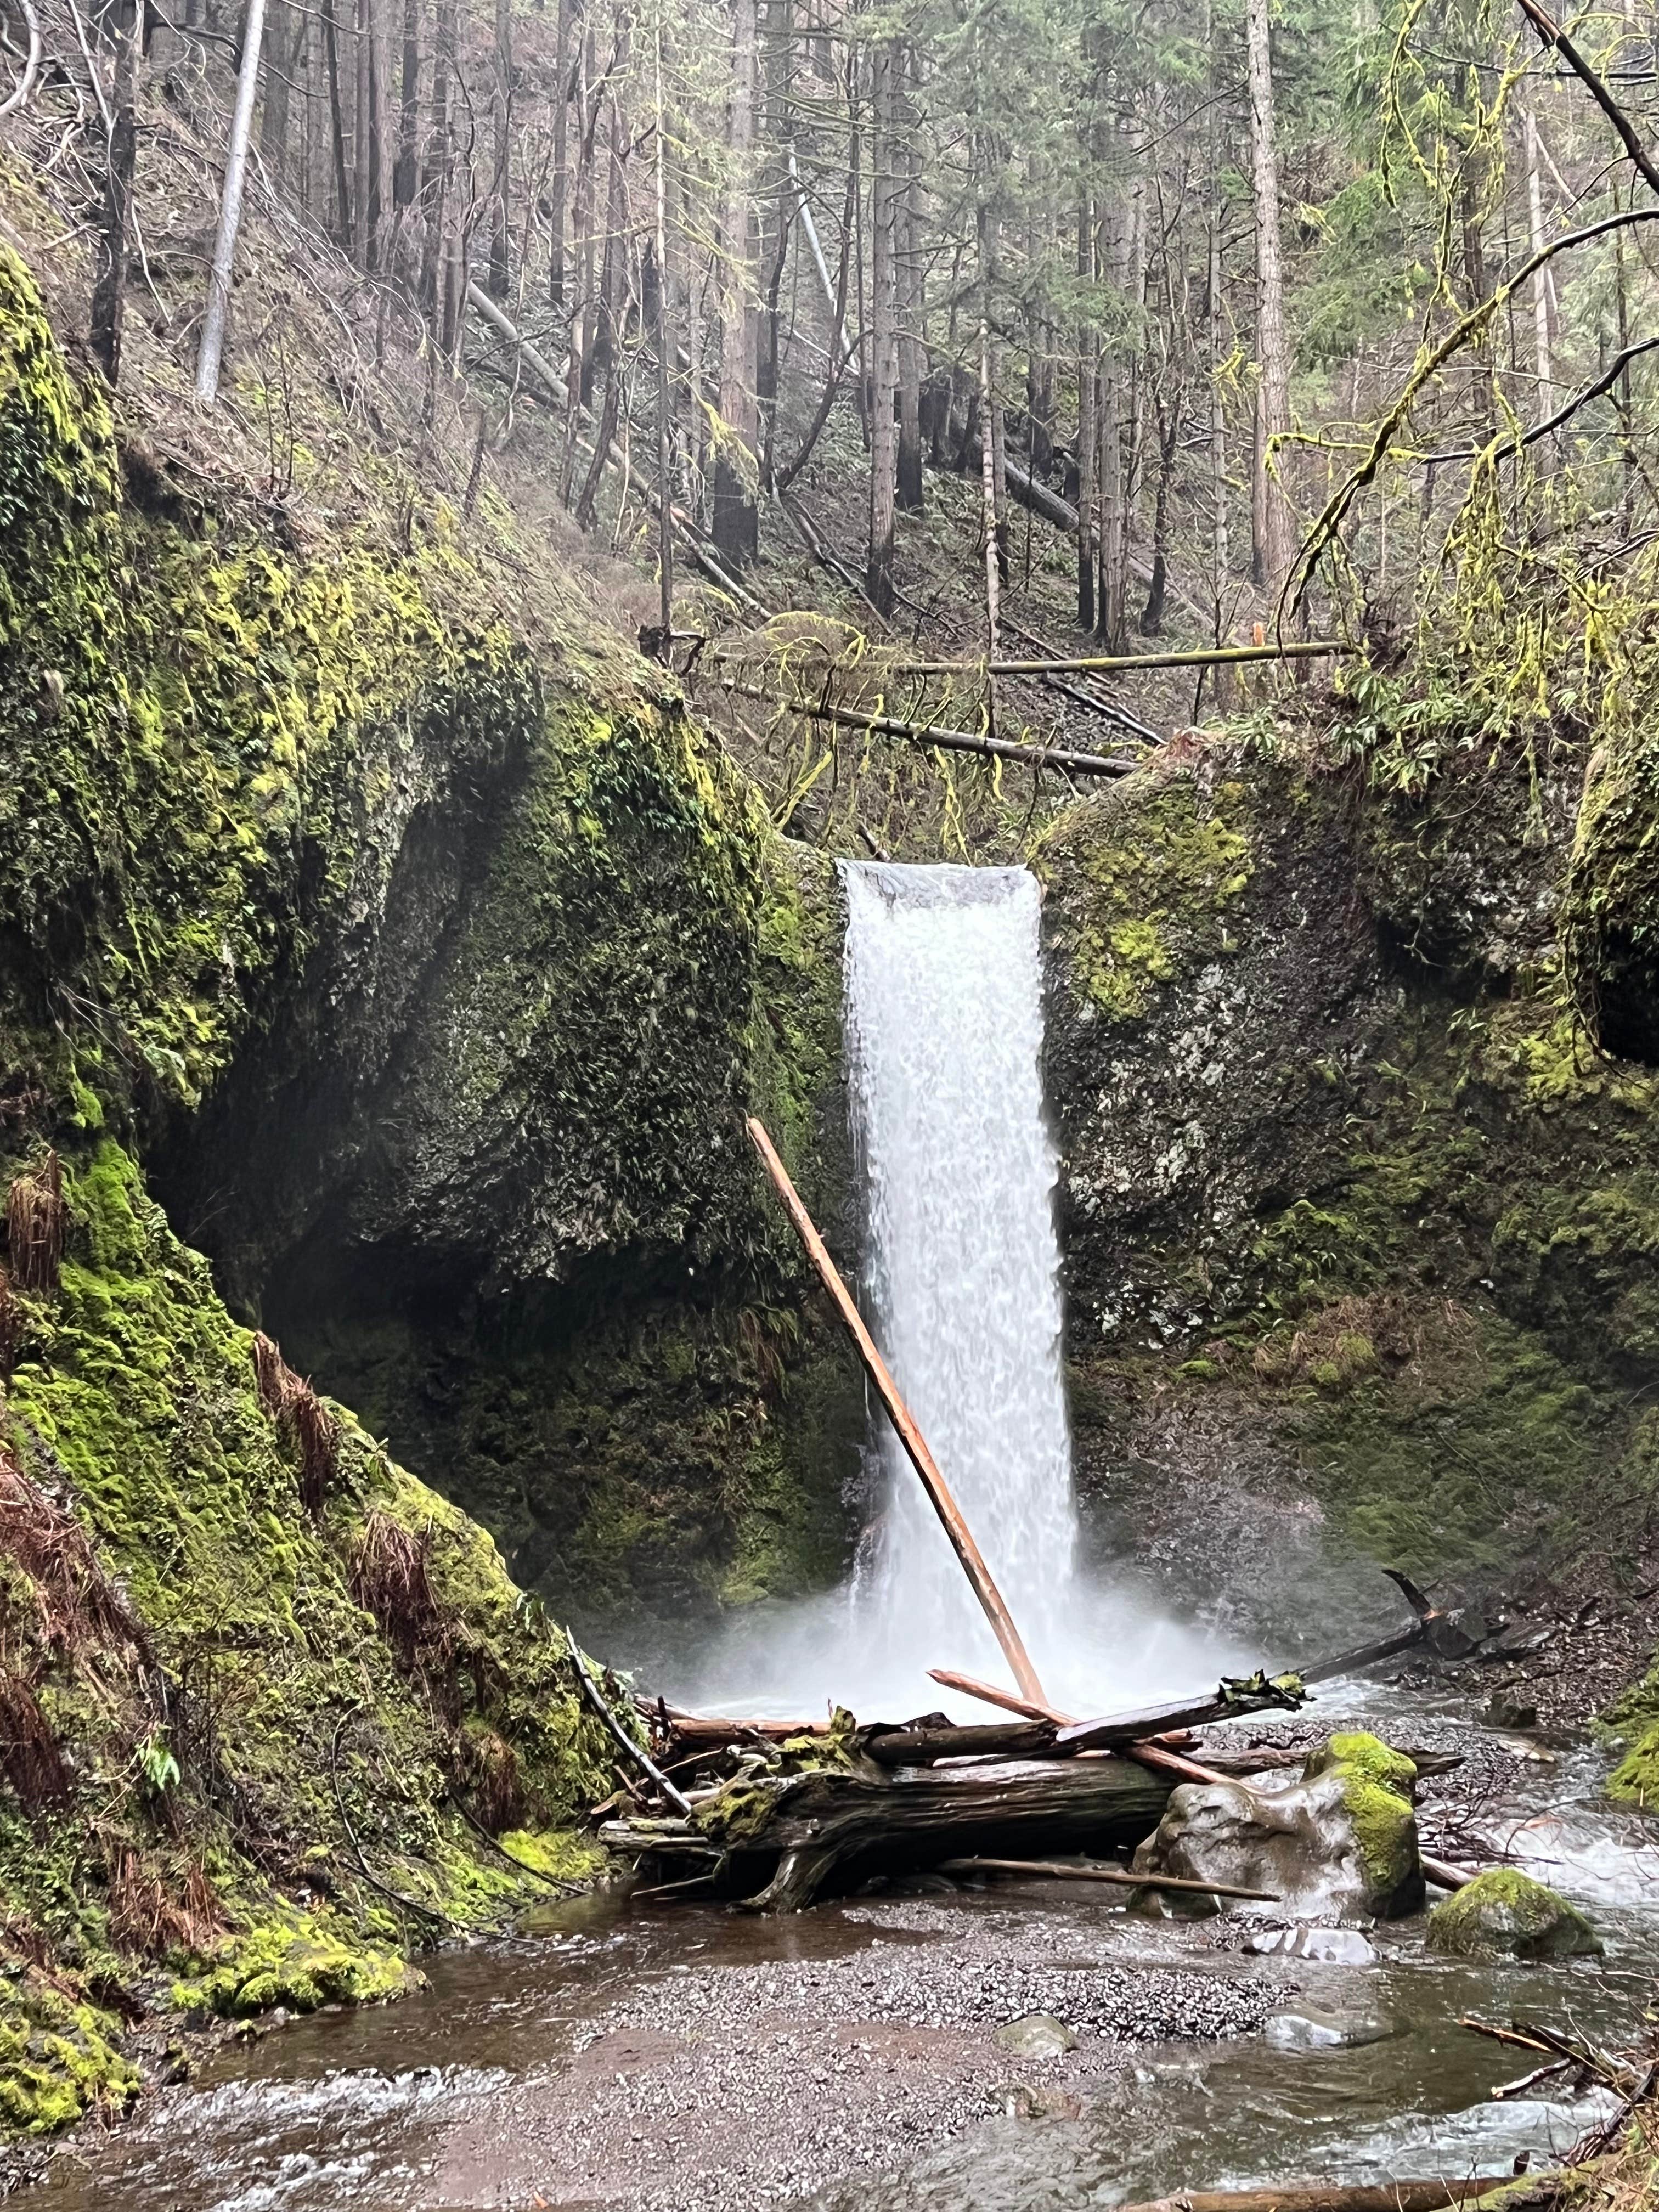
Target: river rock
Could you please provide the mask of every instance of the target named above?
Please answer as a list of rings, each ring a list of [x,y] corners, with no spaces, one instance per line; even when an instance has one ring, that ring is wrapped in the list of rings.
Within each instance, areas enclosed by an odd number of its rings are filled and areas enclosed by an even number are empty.
[[[1388,2021],[1370,2015],[1319,2008],[1301,2005],[1271,2014],[1263,2024],[1264,2039],[1275,2048],[1289,2051],[1310,2051],[1358,2047],[1388,2039],[1395,2031]]]
[[[1599,1954],[1603,1948],[1586,1917],[1549,1887],[1513,1868],[1489,1869],[1433,1908],[1428,1919],[1427,1941],[1431,1949],[1446,1955],[1506,1955],[1532,1960]]]
[[[1370,1964],[1376,1958],[1376,1948],[1358,1928],[1316,1926],[1304,1923],[1291,1928],[1265,1929],[1248,1938],[1243,1948],[1254,1954],[1304,1958],[1311,1960],[1352,1965]]]
[[[1412,1761],[1369,1734],[1336,1735],[1308,1756],[1301,1777],[1263,1778],[1254,1784],[1187,1784],[1175,1790],[1159,1829],[1135,1853],[1134,1871],[1243,1886],[1269,1893],[1284,1909],[1301,1917],[1393,1917],[1418,1909],[1425,1894],[1411,1792],[1416,1771]],[[1200,1899],[1188,1909],[1218,1910],[1218,1902]]]
[[[1074,2032],[1053,2014],[1036,2013],[1012,2021],[997,2029],[994,2039],[1000,2049],[1017,2057],[1034,2059],[1061,2056],[1072,2050],[1079,2040]]]

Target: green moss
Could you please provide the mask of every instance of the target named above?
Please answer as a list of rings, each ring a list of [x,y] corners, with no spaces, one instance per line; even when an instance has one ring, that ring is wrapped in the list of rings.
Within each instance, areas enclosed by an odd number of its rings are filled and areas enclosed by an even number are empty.
[[[1658,1660],[1644,1679],[1628,1688],[1609,1710],[1604,1718],[1603,1729],[1621,1748],[1621,1755],[1607,1783],[1608,1794],[1614,1799],[1648,1809],[1659,1808],[1659,1663]]]
[[[1600,1953],[1601,1947],[1585,1916],[1549,1888],[1514,1868],[1499,1868],[1483,1873],[1433,1908],[1428,1918],[1427,1940],[1431,1949],[1449,1955],[1508,1955],[1534,1960]]]
[[[0,2133],[35,2136],[58,2131],[96,2111],[112,2117],[131,2100],[139,2088],[139,2073],[124,2051],[119,2021],[98,2008],[70,1996],[34,1969],[13,1962],[0,1978]]]
[[[383,1892],[356,1878],[366,1859],[386,1884],[461,1927],[494,1926],[543,1893],[480,1845],[448,1801],[466,1786],[468,1730],[483,1728],[510,1753],[518,1786],[538,1832],[553,1826],[611,1786],[610,1752],[579,1698],[563,1640],[514,1587],[486,1532],[392,1463],[345,1413],[334,1481],[319,1522],[301,1509],[296,1465],[255,1392],[250,1337],[223,1313],[202,1261],[174,1240],[127,1154],[109,1139],[65,1170],[70,1230],[59,1294],[27,1300],[3,1430],[25,1472],[73,1505],[144,1633],[150,1656],[45,1654],[41,1703],[75,1760],[74,1798],[46,1828],[0,1818],[0,1890],[7,1913],[44,1931],[61,1956],[118,1978],[126,1969],[109,1891],[109,1838],[126,1837],[161,1884],[157,1911],[179,1915],[176,1884],[192,1861],[210,1900],[235,1931],[189,1982],[188,2003],[241,2012],[378,1997],[404,1985],[403,1951],[429,1936],[434,1920],[390,1912]],[[349,1587],[353,1556],[370,1511],[403,1523],[422,1547],[436,1613],[410,1651],[360,1608]],[[189,1843],[146,1854],[149,1800],[134,1790],[136,1747],[153,1735],[149,1667],[168,1682],[169,1747],[180,1771],[167,1789],[166,1832]],[[334,1895],[331,1911],[308,1911],[282,1893],[322,1885]]]
[[[307,563],[262,538],[151,518],[125,501],[112,420],[96,383],[78,380],[55,342],[29,273],[10,249],[0,249],[0,638],[10,672],[0,702],[0,920],[9,941],[0,1026],[74,1097],[87,1127],[86,1092],[125,1088],[130,1066],[161,1096],[192,1104],[218,1074],[295,945],[345,913],[368,817],[397,804],[429,714],[458,726],[457,755],[501,756],[536,726],[540,692],[531,665],[488,612],[492,595],[452,548],[434,541],[395,555],[367,537]],[[79,1068],[65,1047],[79,1036]]]
[[[316,1914],[289,1912],[228,1937],[196,1973],[185,1976],[172,1986],[172,2002],[183,2011],[202,2010],[232,2017],[246,2017],[281,2007],[293,2012],[310,2012],[330,2003],[359,2003],[401,1996],[423,1981],[394,1951],[345,1939],[336,1924]]]
[[[1039,876],[1065,894],[1064,939],[1082,1001],[1115,1020],[1134,1022],[1146,1015],[1157,991],[1230,947],[1227,911],[1249,884],[1255,868],[1255,841],[1244,786],[1228,782],[1208,793],[1186,779],[1136,789],[1133,796],[1096,800],[1063,814],[1032,858]]]
[[[605,1850],[588,1836],[575,1829],[541,1831],[518,1829],[505,1832],[496,1839],[507,1854],[533,1872],[557,1882],[586,1883],[592,1881],[608,1864]]]
[[[1368,1732],[1336,1733],[1307,1758],[1304,1771],[1308,1778],[1331,1772],[1340,1779],[1344,1801],[1374,1893],[1387,1899],[1420,1885],[1412,1792],[1418,1771],[1413,1761]]]

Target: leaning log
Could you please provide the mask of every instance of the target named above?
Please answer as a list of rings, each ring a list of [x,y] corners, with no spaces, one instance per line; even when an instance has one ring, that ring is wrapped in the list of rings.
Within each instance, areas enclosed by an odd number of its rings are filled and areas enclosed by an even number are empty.
[[[732,1890],[756,1911],[802,1910],[829,1887],[842,1890],[875,1875],[931,1869],[946,1858],[1113,1850],[1139,1844],[1156,1827],[1167,1805],[1170,1784],[1131,1762],[1103,1759],[1026,1761],[877,1772],[831,1769],[737,1781],[696,1805],[691,1819],[608,1822],[599,1832],[608,1847],[636,1858],[723,1862]]]

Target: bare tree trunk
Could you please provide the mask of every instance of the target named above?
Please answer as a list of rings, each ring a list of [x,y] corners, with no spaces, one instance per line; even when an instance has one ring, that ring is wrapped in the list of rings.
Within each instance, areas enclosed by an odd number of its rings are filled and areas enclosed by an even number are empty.
[[[259,140],[261,159],[273,182],[281,189],[287,180],[292,82],[304,18],[287,0],[275,0],[267,36],[268,59]]]
[[[549,301],[555,307],[563,305],[566,289],[565,239],[568,185],[568,143],[571,65],[569,53],[576,0],[558,0],[554,104],[554,150],[550,221]]]
[[[399,212],[411,207],[416,197],[419,168],[419,91],[422,64],[420,0],[404,0],[402,27],[402,52],[399,93],[399,130],[398,157],[394,175],[394,203]]]
[[[666,123],[663,93],[661,27],[655,33],[655,131],[654,151],[655,222],[653,244],[656,273],[654,331],[657,373],[656,394],[658,530],[660,625],[663,633],[662,656],[665,663],[671,657],[673,607],[672,500],[671,474],[672,428],[670,383],[672,337],[668,280],[665,146]]]
[[[900,183],[896,170],[894,125],[896,54],[891,40],[878,43],[872,53],[872,424],[866,592],[879,615],[890,615],[894,603],[895,514],[898,429],[896,407],[898,378],[895,235]]]
[[[754,302],[757,241],[750,170],[754,131],[757,33],[757,0],[733,0],[732,85],[729,101],[727,145],[731,170],[722,245],[720,415],[722,428],[714,465],[713,535],[717,551],[728,564],[742,569],[754,562],[758,551],[757,357]]]
[[[1209,213],[1207,228],[1207,343],[1209,370],[1209,457],[1212,500],[1211,580],[1214,642],[1221,643],[1225,621],[1230,562],[1225,406],[1221,379],[1226,335],[1223,284],[1221,173],[1224,146],[1218,100],[1215,97],[1215,64],[1211,63],[1209,143]],[[1212,9],[1206,9],[1206,33],[1212,29]],[[1217,679],[1217,701],[1224,704],[1220,678]],[[1212,37],[1206,34],[1206,46],[1212,49]]]
[[[353,254],[359,269],[368,270],[374,265],[373,172],[373,0],[356,0],[355,70],[355,120],[353,143]]]
[[[1540,421],[1553,412],[1553,354],[1548,286],[1542,275],[1533,283],[1534,356],[1538,384],[1537,412]],[[1535,254],[1542,249],[1546,238],[1540,168],[1540,150],[1535,112],[1529,103],[1522,114],[1529,240],[1531,251]]]
[[[510,280],[509,204],[511,188],[511,149],[513,54],[511,0],[496,0],[495,16],[495,81],[492,94],[492,118],[494,134],[494,169],[488,289],[497,300],[507,300]]]
[[[1096,518],[1097,491],[1098,343],[1097,334],[1085,319],[1077,332],[1078,404],[1078,465],[1077,620],[1081,629],[1092,631],[1096,617]],[[1080,198],[1077,217],[1077,270],[1080,285],[1086,290],[1097,279],[1094,209],[1086,189]]]
[[[1277,593],[1288,575],[1296,547],[1291,509],[1275,474],[1271,443],[1290,429],[1288,343],[1285,319],[1279,186],[1276,153],[1268,0],[1247,0],[1248,58],[1257,269],[1258,424],[1255,509],[1257,523],[1252,563],[1256,581]]]
[[[195,392],[198,404],[210,407],[216,403],[259,69],[265,0],[249,0],[236,91],[233,107],[218,224],[197,366]]]
[[[125,0],[117,22],[112,93],[112,125],[108,144],[100,222],[97,240],[97,270],[91,306],[91,348],[112,386],[118,382],[124,301],[136,161],[136,112],[142,43],[142,0]]]
[[[773,483],[780,365],[781,288],[787,267],[796,203],[789,173],[791,143],[790,84],[793,62],[793,0],[768,0],[765,137],[769,149],[760,227],[760,263],[766,273],[764,308],[757,325],[757,400],[758,409],[760,481],[769,492]]]
[[[1001,576],[1000,551],[998,537],[997,463],[993,423],[993,354],[988,316],[982,311],[979,328],[981,522],[983,532],[987,655],[986,692],[988,733],[996,734],[996,704],[994,682],[989,668],[1000,655],[1000,593]]]
[[[338,28],[332,0],[321,0],[322,22],[328,88],[334,201],[333,235],[343,247],[349,245],[352,227],[351,198],[346,163],[338,50]]]
[[[902,95],[898,110],[899,173],[904,183],[896,202],[897,227],[896,240],[898,309],[898,440],[896,491],[900,507],[919,512],[924,505],[924,476],[921,426],[921,391],[927,338],[923,328],[925,288],[921,259],[923,221],[921,153],[918,140],[921,120],[915,89],[919,81],[920,58],[914,43],[902,51]]]

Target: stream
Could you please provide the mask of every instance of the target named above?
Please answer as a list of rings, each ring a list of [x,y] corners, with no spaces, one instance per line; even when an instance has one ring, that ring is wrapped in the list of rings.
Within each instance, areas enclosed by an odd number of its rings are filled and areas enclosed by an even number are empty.
[[[39,2194],[43,2212],[333,2212],[333,2208],[562,2206],[684,2209],[804,2203],[823,2212],[1050,2212],[1142,2199],[1176,2188],[1508,2171],[1517,2155],[1556,2156],[1607,2107],[1597,2095],[1570,2102],[1554,2082],[1499,2102],[1490,2093],[1537,2062],[1459,2027],[1460,2016],[1536,2018],[1616,2045],[1632,2040],[1651,1996],[1659,1917],[1659,1824],[1599,1805],[1599,1756],[1499,1739],[1512,1782],[1480,1810],[1482,1831],[1589,1911],[1607,1948],[1604,1959],[1536,1966],[1443,1960],[1426,1953],[1423,1921],[1301,1936],[1335,1958],[1245,1950],[1274,1924],[1246,1913],[1211,1921],[1152,1922],[1124,1909],[1118,1892],[1039,1881],[972,1890],[929,1877],[781,1919],[608,1893],[547,1908],[516,1936],[433,1958],[428,1990],[389,2008],[314,2015],[216,2052],[190,2086],[160,2092],[127,2127],[60,2154]],[[1492,1742],[1447,1700],[1350,1686],[1341,1712],[1376,1725],[1386,1701],[1395,1740],[1461,1741],[1489,1767]],[[1035,2059],[1000,2047],[997,2027],[1036,2008],[1079,2025],[1073,2051]]]

